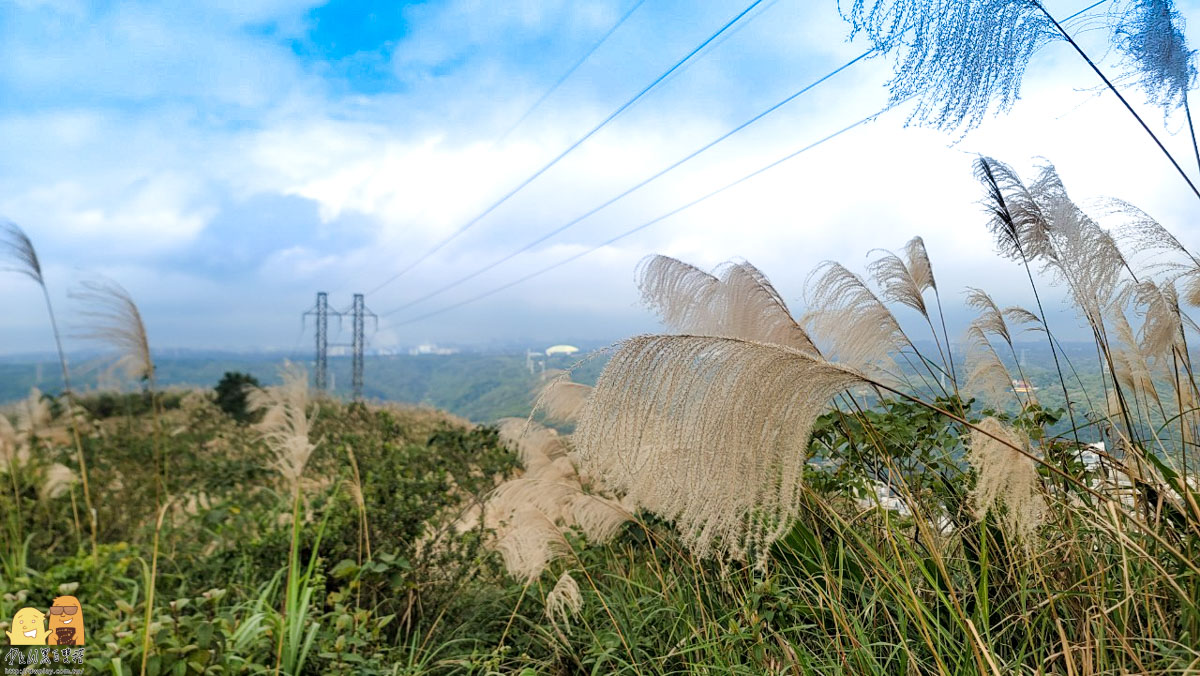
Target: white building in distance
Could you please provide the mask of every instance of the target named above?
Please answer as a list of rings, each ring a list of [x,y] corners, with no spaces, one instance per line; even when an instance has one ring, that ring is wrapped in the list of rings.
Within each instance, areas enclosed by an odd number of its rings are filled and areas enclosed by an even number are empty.
[[[546,349],[545,353],[547,356],[562,355],[569,356],[579,352],[579,348],[571,345],[560,344],[552,346]]]

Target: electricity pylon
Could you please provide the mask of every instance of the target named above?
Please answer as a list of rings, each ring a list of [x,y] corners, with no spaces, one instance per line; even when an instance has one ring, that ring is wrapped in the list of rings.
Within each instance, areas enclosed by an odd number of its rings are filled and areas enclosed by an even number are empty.
[[[315,316],[315,338],[314,385],[317,390],[324,391],[327,386],[327,378],[328,318],[331,313],[340,318],[340,313],[330,311],[328,305],[328,292],[318,292],[317,294],[315,306],[302,314],[302,326],[305,319],[310,316]]]
[[[372,317],[378,325],[378,316],[365,308],[364,294],[359,293],[353,295],[352,316],[353,331],[352,346],[352,383],[354,400],[358,401],[362,399],[364,360],[365,334],[365,320],[367,316]]]

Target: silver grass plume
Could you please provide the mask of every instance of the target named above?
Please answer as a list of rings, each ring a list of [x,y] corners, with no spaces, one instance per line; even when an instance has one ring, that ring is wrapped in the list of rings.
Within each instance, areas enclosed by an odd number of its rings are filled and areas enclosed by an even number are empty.
[[[1194,51],[1189,49],[1184,36],[1184,23],[1172,0],[1132,0],[1120,18],[1114,34],[1114,44],[1124,53],[1132,75],[1137,78],[1139,86],[1147,93],[1149,102],[1169,112],[1183,104],[1196,78],[1196,68],[1194,64]]]
[[[568,572],[562,574],[546,598],[545,613],[552,622],[568,626],[571,618],[577,615],[581,610],[583,601],[577,581]]]
[[[80,313],[89,321],[89,326],[81,333],[81,337],[107,344],[119,354],[116,365],[132,378],[154,382],[154,367],[146,330],[138,307],[126,290],[117,283],[110,280],[84,282],[81,290],[70,293],[71,297],[83,302],[89,308]]]
[[[4,219],[0,221],[0,251],[8,258],[14,262],[14,266],[2,269],[19,273],[28,277],[39,285],[44,287],[44,280],[39,259],[31,241],[21,228],[11,221]]]
[[[890,311],[860,277],[836,262],[826,261],[816,268],[810,276],[807,301],[810,309],[804,320],[812,334],[828,345],[825,351],[826,356],[852,368],[888,370],[892,363],[891,354],[912,345]]]
[[[1017,326],[1032,325],[1032,328],[1024,329],[1032,331],[1044,330],[1041,326],[1041,319],[1034,313],[1024,308],[1017,306],[1010,306],[1003,309],[1003,314],[1010,326],[1017,325]]]
[[[541,410],[548,419],[563,422],[569,422],[575,420],[579,411],[586,401],[591,392],[591,387],[583,384],[572,382],[567,373],[550,380],[542,389],[534,405],[534,410]]]
[[[7,450],[3,457],[8,458],[7,452],[15,449],[18,443],[16,430],[6,414],[0,413],[0,449]]]
[[[1000,338],[1011,348],[1013,344],[1012,337],[1004,312],[986,292],[978,288],[967,287],[966,304],[980,314],[971,322],[971,326],[976,327],[983,333],[994,335]]]
[[[716,274],[706,273],[688,264],[666,256],[656,255],[645,258],[639,265],[637,275],[643,303],[657,312],[665,324],[673,330],[685,334],[721,336],[783,345],[804,351],[816,351],[815,346],[805,330],[793,317],[781,296],[762,272],[748,262],[726,263],[718,267]]]
[[[1118,237],[1128,243],[1133,252],[1151,252],[1156,260],[1150,267],[1156,270],[1165,269],[1173,274],[1173,279],[1184,279],[1184,300],[1191,305],[1200,305],[1200,260],[1172,233],[1155,219],[1137,207],[1120,200],[1109,200],[1113,210],[1124,215],[1127,219],[1117,231]],[[1186,258],[1187,262],[1163,261],[1162,253]]]
[[[33,387],[27,397],[19,402],[17,409],[17,422],[16,429],[19,435],[28,441],[37,436],[50,425],[52,417],[50,406],[38,388]]]
[[[1050,224],[1030,189],[1024,184],[1014,170],[1006,164],[987,157],[978,157],[975,164],[975,176],[986,187],[987,195],[982,203],[992,216],[988,226],[994,235],[998,251],[1003,255],[1016,261],[1027,262],[1037,258],[1053,257],[1054,253],[1049,240]]]
[[[1128,319],[1120,307],[1114,306],[1108,315],[1116,337],[1120,342],[1120,346],[1110,345],[1110,357],[1113,363],[1114,377],[1120,385],[1126,389],[1126,393],[1142,392],[1161,406],[1162,402],[1158,394],[1154,381],[1154,372],[1149,355],[1144,352]]]
[[[928,290],[935,290],[936,286],[928,256],[921,238],[915,237],[905,245],[906,260],[889,251],[883,251],[883,255],[868,265],[868,271],[881,290],[881,296],[887,301],[902,304],[915,310],[928,319],[929,315],[923,293]]]
[[[721,333],[700,331],[693,332],[702,335],[718,335],[780,345],[807,352],[816,353],[816,348],[808,334],[793,317],[782,297],[761,271],[749,263],[744,261],[739,263],[727,263],[720,268],[720,276],[725,292],[724,306],[727,330]]]
[[[1169,281],[1158,284],[1151,280],[1145,280],[1131,286],[1136,304],[1140,307],[1143,320],[1138,333],[1138,342],[1140,351],[1149,358],[1159,360],[1168,359],[1174,350],[1183,355],[1186,350],[1182,343],[1184,316],[1180,309],[1178,295],[1173,283]]]
[[[1127,243],[1131,251],[1158,254],[1166,253],[1176,257],[1182,256],[1187,259],[1187,264],[1176,261],[1162,262],[1162,255],[1156,255],[1152,268],[1156,269],[1200,271],[1200,260],[1171,232],[1143,210],[1127,202],[1117,199],[1109,199],[1105,201],[1109,211],[1123,218],[1123,222],[1116,230],[1118,238]]]
[[[555,467],[549,471],[541,471],[507,481],[495,489],[485,506],[485,527],[494,528],[511,523],[515,514],[526,508],[535,508],[548,522],[555,523],[562,520],[576,494],[580,489],[577,481],[573,481],[575,472],[563,472],[561,467]]]
[[[566,456],[567,448],[557,431],[522,418],[508,418],[500,421],[499,428],[499,436],[501,441],[517,452],[518,458],[527,471],[535,471],[561,457]]]
[[[43,500],[50,500],[60,497],[65,494],[78,479],[74,471],[62,464],[55,462],[41,471],[41,480],[38,487],[39,498]]]
[[[718,278],[691,265],[667,256],[653,254],[639,262],[636,272],[642,303],[656,312],[667,326],[676,331],[695,332],[696,327],[710,326],[718,321],[713,316],[710,298],[718,293],[720,282]]]
[[[684,542],[700,557],[712,554],[742,559],[753,553],[761,560],[767,546],[782,534],[795,515],[812,424],[833,395],[864,379],[857,373],[792,348],[729,338],[681,335],[636,336],[622,343],[605,368],[579,419],[573,439],[582,471],[596,478],[601,486],[676,524]]]
[[[250,389],[246,395],[249,409],[263,412],[263,418],[254,426],[273,455],[273,465],[294,492],[299,491],[300,479],[316,445],[309,440],[311,426],[316,414],[309,411],[308,382],[307,375],[302,367],[286,362],[280,371],[283,383],[278,386]]]
[[[92,504],[89,485],[87,467],[75,414],[70,395],[71,387],[69,371],[53,306],[37,253],[30,239],[20,227],[10,221],[4,220],[0,222],[0,258],[9,258],[16,266],[9,269],[29,277],[40,286],[46,306],[59,358],[64,391],[63,401],[75,444],[82,482],[85,505],[88,517],[93,555],[97,550],[95,509]]]
[[[994,406],[1002,406],[1008,398],[1013,380],[1011,374],[998,356],[980,325],[973,322],[967,330],[968,351],[967,358],[968,378],[966,388],[969,393],[982,395],[988,403]]]
[[[573,496],[564,522],[585,535],[590,543],[604,543],[609,541],[619,532],[623,525],[631,520],[632,514],[624,503],[605,497],[580,491]]]
[[[905,244],[904,249],[909,272],[918,288],[924,291],[937,289],[932,267],[923,239],[919,236],[915,236]]]
[[[1059,283],[1065,283],[1071,293],[1077,307],[1099,336],[1104,336],[1103,319],[1118,290],[1122,275],[1128,266],[1112,235],[1102,228],[1071,200],[1053,165],[1046,163],[1042,168],[1035,182],[1027,188],[1013,174],[1009,180],[1011,190],[1004,200],[1014,218],[1021,251],[1031,259],[1039,259]],[[990,161],[983,159],[981,165]]]
[[[1036,3],[1012,0],[854,0],[842,14],[852,25],[851,37],[864,32],[876,50],[886,54],[895,52],[894,76],[888,83],[893,105],[915,96],[921,97],[909,120],[947,130],[963,127],[966,132],[980,123],[995,101],[996,112],[1006,110],[1019,96],[1021,80],[1031,55],[1058,34]]]
[[[534,581],[553,560],[569,551],[569,546],[559,529],[534,507],[526,507],[517,512],[514,518],[522,526],[509,529],[497,538],[494,546],[500,554],[508,572],[516,578],[526,582]]]
[[[978,424],[979,430],[971,430],[967,458],[977,475],[977,482],[972,497],[977,518],[982,521],[989,510],[997,510],[1002,504],[1008,508],[1002,522],[1010,532],[1021,537],[1026,544],[1030,543],[1037,528],[1046,519],[1047,505],[1040,491],[1040,480],[1033,460],[1017,452],[996,438],[1004,440],[1013,446],[1029,450],[1029,441],[1023,434],[992,417],[987,417]]]
[[[566,454],[564,440],[554,431],[530,420],[509,419],[500,423],[501,440],[518,451],[525,470],[523,475],[505,481],[490,493],[480,509],[468,511],[454,526],[460,532],[480,526],[495,534],[487,539],[488,546],[500,553],[508,572],[516,578],[528,580],[536,578],[553,559],[566,552],[566,543],[559,528],[580,531],[591,543],[602,543],[611,539],[632,516],[622,503],[601,495],[587,492],[575,467]]]
[[[0,413],[0,462],[0,471],[8,472],[15,466],[22,466],[28,461],[30,454],[28,445],[21,442],[14,427],[6,415]]]

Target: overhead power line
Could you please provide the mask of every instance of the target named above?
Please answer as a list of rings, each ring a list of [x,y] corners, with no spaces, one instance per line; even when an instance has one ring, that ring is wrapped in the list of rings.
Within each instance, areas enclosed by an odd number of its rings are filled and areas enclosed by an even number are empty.
[[[912,98],[910,97],[888,106],[770,163],[736,180],[655,218],[628,230],[601,243],[497,287],[463,300],[394,324],[392,326],[403,326],[424,320],[478,301],[568,264],[598,250],[665,220],[774,168],[837,137],[846,132],[874,119],[880,115]],[[390,313],[383,313],[381,317]]]
[[[367,295],[373,294],[402,276],[433,255],[534,181],[630,107],[718,37],[765,0],[754,0],[745,8],[668,69],[657,77],[598,124],[547,163],[477,215],[468,221],[449,236],[439,242],[414,261],[375,287],[368,291]]]
[[[670,172],[713,147],[757,122],[858,62],[868,57],[875,50],[868,50],[750,118],[711,141],[652,175],[588,211],[526,244],[518,249],[472,272],[417,298],[390,310],[384,314],[389,315],[433,298],[498,266],[533,248],[545,241],[567,230]]]
[[[632,7],[621,16],[615,24],[578,60],[537,100],[492,144],[497,145],[501,143],[514,131],[562,85],[579,68],[613,35],[638,8],[643,4],[645,0],[637,0]]]
[[[873,53],[874,49],[869,49],[842,65],[686,156],[603,203],[514,251],[470,273],[419,297],[383,313],[384,317],[389,316],[437,296],[470,280],[506,262],[579,223],[675,169],[799,97],[815,87]],[[1110,0],[1099,0],[1067,17],[1064,21],[1070,21]]]

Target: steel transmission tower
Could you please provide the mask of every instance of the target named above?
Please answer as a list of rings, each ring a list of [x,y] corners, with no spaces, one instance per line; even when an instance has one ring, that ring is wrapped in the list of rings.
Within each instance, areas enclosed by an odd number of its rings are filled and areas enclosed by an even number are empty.
[[[378,321],[377,316],[372,312],[366,309],[364,299],[364,294],[359,293],[353,295],[352,315],[353,332],[352,343],[352,376],[353,398],[357,401],[362,399],[364,360],[365,334],[365,320],[368,315]]]
[[[302,317],[315,316],[315,380],[314,384],[316,389],[323,391],[327,388],[327,371],[328,323],[329,310],[328,305],[328,293],[318,291],[315,306],[304,313]]]

